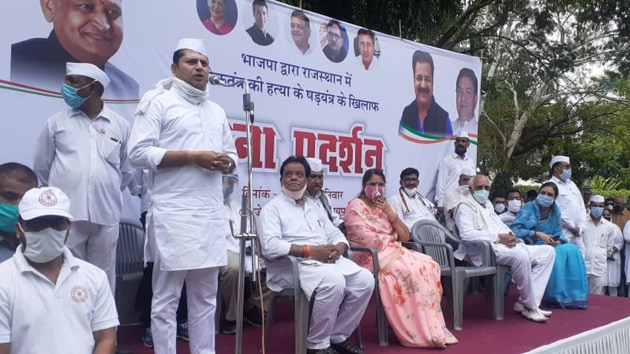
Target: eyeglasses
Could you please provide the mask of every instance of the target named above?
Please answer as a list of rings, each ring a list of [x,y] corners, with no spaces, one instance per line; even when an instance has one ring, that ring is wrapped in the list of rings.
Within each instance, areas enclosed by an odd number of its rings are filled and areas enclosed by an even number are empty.
[[[58,231],[66,230],[70,227],[70,222],[67,218],[56,216],[45,216],[29,220],[24,220],[21,222],[25,227],[27,229],[22,231],[28,231],[37,232],[43,230],[47,228],[52,228]]]

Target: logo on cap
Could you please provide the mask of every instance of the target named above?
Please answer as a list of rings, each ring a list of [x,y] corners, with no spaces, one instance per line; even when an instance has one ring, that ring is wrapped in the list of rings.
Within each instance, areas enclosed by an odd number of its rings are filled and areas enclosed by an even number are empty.
[[[76,286],[72,288],[71,292],[71,296],[74,301],[78,303],[82,303],[86,301],[88,298],[88,292],[86,288],[81,286]]]
[[[42,191],[39,197],[39,201],[41,205],[48,207],[51,207],[57,204],[58,200],[56,196],[52,190],[51,189],[47,189],[43,191]]]

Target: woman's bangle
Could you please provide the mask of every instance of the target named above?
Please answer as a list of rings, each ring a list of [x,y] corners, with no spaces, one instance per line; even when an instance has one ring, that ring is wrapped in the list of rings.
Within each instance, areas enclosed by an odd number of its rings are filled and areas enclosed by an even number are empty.
[[[308,245],[304,245],[303,248],[303,258],[309,258],[310,254],[310,249]]]

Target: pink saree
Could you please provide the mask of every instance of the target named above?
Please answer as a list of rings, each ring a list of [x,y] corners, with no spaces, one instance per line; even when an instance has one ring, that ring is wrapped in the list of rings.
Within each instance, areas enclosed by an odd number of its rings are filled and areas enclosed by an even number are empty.
[[[395,334],[403,346],[411,347],[444,347],[448,344],[457,343],[457,339],[446,328],[440,304],[443,291],[441,286],[439,265],[426,255],[406,249],[397,242],[393,227],[381,209],[372,209],[361,200],[355,197],[347,206],[344,219],[350,245],[374,248],[378,254],[380,268],[379,283],[380,294],[387,318]],[[358,264],[372,271],[371,255],[361,252],[355,260]]]

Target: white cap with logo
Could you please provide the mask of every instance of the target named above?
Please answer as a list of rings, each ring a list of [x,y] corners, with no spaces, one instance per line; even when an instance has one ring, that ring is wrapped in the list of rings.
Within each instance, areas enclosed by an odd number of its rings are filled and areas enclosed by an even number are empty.
[[[45,216],[60,216],[72,219],[72,215],[70,213],[70,201],[66,194],[58,188],[54,187],[44,187],[42,188],[33,188],[26,192],[20,202],[18,207],[21,218],[25,220],[29,220]]]

